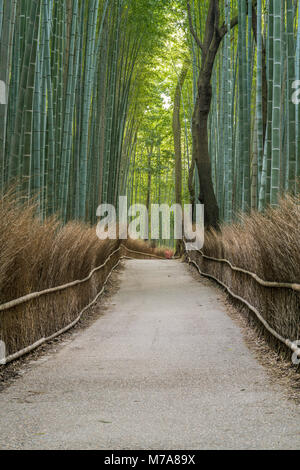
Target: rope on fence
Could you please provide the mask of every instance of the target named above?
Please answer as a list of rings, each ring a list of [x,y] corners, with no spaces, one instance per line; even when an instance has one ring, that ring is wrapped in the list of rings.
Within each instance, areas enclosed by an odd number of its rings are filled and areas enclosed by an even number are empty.
[[[119,248],[115,250],[111,253],[103,264],[93,269],[86,278],[80,280],[76,280],[63,285],[47,289],[41,291],[28,294],[17,299],[12,300],[1,305],[0,306],[0,311],[4,311],[26,302],[44,295],[59,291],[61,291],[80,284],[88,281],[92,277],[94,273],[105,267],[111,257],[121,249],[121,245]]]
[[[126,250],[133,253],[138,254],[145,256],[149,256],[157,259],[166,259],[162,257],[154,254],[143,252],[137,251],[130,249],[125,245],[122,245]]]
[[[229,260],[225,259],[211,257],[204,254],[201,250],[197,250],[201,255],[203,258],[217,262],[221,263],[225,263],[229,265],[232,270],[244,273],[252,277],[256,282],[265,287],[286,288],[287,288],[300,292],[300,284],[296,283],[284,283],[280,282],[266,281],[260,278],[257,274],[235,266]]]
[[[114,271],[119,265],[123,259],[135,259],[127,256],[121,256],[118,261],[113,267],[104,282],[101,289],[96,296],[88,305],[84,307],[75,320],[68,325],[52,335],[46,338],[42,338],[33,344],[1,360],[0,361],[0,365],[5,365],[27,354],[42,345],[54,339],[74,327],[80,320],[84,312],[90,308],[99,298],[103,293],[109,279]],[[27,295],[4,304],[0,305],[0,311],[8,309],[44,295],[54,292],[64,290],[72,286],[85,282],[90,279],[95,272],[105,267],[111,257],[119,251],[123,247],[130,252],[162,259],[155,255],[148,253],[139,252],[129,249],[122,243],[119,248],[113,251],[102,265],[93,269],[87,277],[81,280],[74,281],[67,284]]]
[[[187,252],[186,253],[189,263],[194,265],[198,271],[201,276],[207,277],[212,279],[222,286],[231,296],[243,303],[252,311],[264,326],[267,330],[267,331],[290,349],[300,357],[300,348],[298,348],[296,344],[289,339],[287,339],[282,336],[273,329],[262,316],[258,310],[254,307],[246,300],[236,294],[226,285],[221,281],[212,275],[207,273],[203,272],[195,261],[191,259]]]
[[[10,309],[14,307],[39,297],[45,295],[55,292],[61,291],[88,281],[96,272],[104,268],[113,255],[117,253],[122,247],[130,252],[142,255],[147,256],[163,259],[153,254],[140,252],[132,250],[128,248],[122,243],[119,248],[115,250],[111,253],[103,264],[93,269],[86,278],[80,280],[76,280],[63,285],[51,288],[46,289],[38,292],[34,292],[21,297],[17,299],[12,300],[1,305],[0,306],[0,312],[6,310]]]
[[[124,257],[121,257],[118,261],[114,266],[108,275],[100,291],[92,301],[81,311],[76,319],[68,325],[62,329],[47,338],[43,338],[31,345],[11,355],[0,361],[0,365],[4,365],[25,355],[32,351],[43,344],[52,340],[74,327],[80,320],[84,312],[92,306],[98,299],[103,293],[106,285],[113,272],[119,265],[121,261]]]

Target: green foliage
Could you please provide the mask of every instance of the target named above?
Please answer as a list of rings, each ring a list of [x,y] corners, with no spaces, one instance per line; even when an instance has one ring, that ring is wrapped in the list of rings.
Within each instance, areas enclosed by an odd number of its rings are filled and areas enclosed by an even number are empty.
[[[0,79],[7,84],[8,103],[0,106],[0,168],[2,189],[16,181],[20,193],[26,198],[37,197],[41,217],[58,212],[64,221],[77,218],[95,222],[97,205],[101,202],[117,203],[118,196],[128,194],[130,202],[174,202],[174,145],[172,131],[173,100],[180,70],[185,59],[190,56],[191,64],[181,95],[183,203],[191,202],[193,192],[198,196],[199,184],[192,155],[191,125],[197,89],[197,78],[202,65],[202,53],[189,29],[186,0],[69,0],[65,2],[49,0],[1,0],[0,5]],[[229,26],[231,20],[238,23],[224,37],[214,65],[212,81],[212,102],[208,128],[209,146],[214,186],[223,219],[230,222],[240,210],[263,209],[270,202],[276,206],[279,195],[285,191],[297,192],[297,178],[300,174],[300,107],[291,102],[294,80],[299,80],[300,46],[299,8],[293,0],[273,1],[219,0],[219,26]],[[203,42],[207,16],[212,0],[190,0],[192,26]],[[267,127],[265,140],[263,100],[267,100]]]

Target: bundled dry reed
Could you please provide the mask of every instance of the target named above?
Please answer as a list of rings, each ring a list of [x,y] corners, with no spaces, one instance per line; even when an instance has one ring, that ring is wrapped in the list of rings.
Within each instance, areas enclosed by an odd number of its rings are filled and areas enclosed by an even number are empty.
[[[38,292],[53,287],[60,286],[73,281],[83,279],[96,267],[102,265],[106,260],[120,245],[120,240],[111,240],[99,241],[95,228],[78,222],[71,222],[64,226],[55,218],[46,219],[42,224],[36,216],[36,208],[34,204],[18,205],[12,193],[6,195],[0,203],[0,305],[33,292]],[[113,255],[105,267],[95,273],[89,281],[59,292],[52,293],[0,312],[0,340],[6,344],[6,354],[10,355],[34,343],[44,337],[48,337],[63,328],[74,320],[82,309],[92,301],[100,290],[106,277],[122,255],[136,256],[132,253],[128,254],[123,248]],[[159,253],[149,245],[140,241],[129,240],[125,242],[130,249],[148,254]]]
[[[126,247],[131,250],[138,252],[144,253],[148,253],[150,255],[154,255],[161,258],[165,258],[166,256],[166,252],[170,251],[170,252],[173,257],[174,252],[162,246],[156,247],[153,243],[142,240],[134,240],[130,238],[128,238],[126,242]],[[140,256],[143,257],[143,255]]]
[[[300,283],[300,198],[288,196],[281,200],[280,206],[274,210],[270,208],[263,214],[255,212],[249,216],[242,216],[240,224],[223,226],[221,232],[210,232],[206,234],[203,252],[207,256],[229,260],[235,266],[257,274],[262,280],[289,283]],[[300,293],[288,288],[277,288],[261,286],[249,275],[232,270],[228,264],[205,259],[197,252],[193,252],[190,256],[199,266],[202,272],[209,274],[220,280],[236,294],[245,299],[259,311],[272,328],[284,337],[294,341],[300,339]],[[268,339],[277,350],[290,354],[282,345],[261,326],[248,311],[250,319]]]

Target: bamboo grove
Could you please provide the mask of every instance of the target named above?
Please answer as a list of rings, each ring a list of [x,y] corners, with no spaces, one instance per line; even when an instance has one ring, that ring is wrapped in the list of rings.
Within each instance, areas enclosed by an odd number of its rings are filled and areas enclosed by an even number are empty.
[[[232,221],[232,211],[256,209],[263,210],[268,203],[276,207],[280,195],[288,191],[294,194],[298,191],[297,180],[300,175],[300,147],[299,108],[293,96],[300,83],[295,81],[299,78],[300,28],[298,2],[292,0],[266,1],[258,0],[255,7],[252,1],[238,3],[238,32],[234,27],[226,36],[215,68],[213,81],[214,93],[213,110],[209,128],[214,180],[222,217],[227,221]],[[227,21],[229,22],[233,13],[229,6],[230,1],[225,3]]]
[[[120,192],[126,185],[127,160],[132,146],[134,124],[129,101],[139,84],[139,76],[145,66],[141,59],[145,54],[150,61],[159,40],[159,17],[164,13],[150,0],[142,3],[136,0],[0,0],[1,46],[1,82],[6,85],[6,98],[0,107],[0,170],[2,191],[13,182],[17,186],[20,196],[26,199],[37,197],[41,218],[58,212],[65,222],[70,219],[95,221],[97,207],[101,202],[116,203]],[[148,11],[152,11],[152,19],[148,19]]]
[[[152,138],[154,126],[149,126],[149,117],[145,116],[146,129],[141,131],[132,172],[137,183],[135,194],[146,201],[152,191],[152,201],[157,201],[157,194],[163,194],[163,202],[175,203],[175,164],[172,138],[167,131],[172,125],[173,105],[176,101],[176,87],[180,80],[180,71],[185,61],[190,63],[188,75],[181,88],[181,115],[183,188],[182,200],[186,202],[197,200],[200,190],[197,162],[192,158],[193,134],[193,118],[198,90],[199,73],[203,58],[197,40],[204,42],[207,18],[212,4],[219,4],[220,30],[226,30],[215,59],[211,76],[212,98],[207,128],[212,182],[219,210],[219,221],[232,222],[240,213],[255,210],[263,211],[267,205],[276,206],[281,195],[289,192],[295,195],[299,190],[300,162],[300,108],[299,104],[300,44],[300,9],[298,0],[242,0],[238,2],[227,0],[217,2],[194,0],[189,2],[191,26],[189,25],[187,2],[176,2],[176,14],[173,19],[176,28],[181,30],[181,34],[175,34],[166,46],[158,79],[154,83],[150,94],[159,89],[152,105],[153,114],[157,113],[157,102],[160,96],[168,96],[171,104],[168,111],[162,100],[159,115],[164,116],[164,122],[158,126],[160,136],[150,166],[145,141]],[[162,155],[164,159],[163,168],[160,172]],[[148,171],[153,175],[149,180]],[[149,181],[153,184],[149,190]]]
[[[281,194],[299,192],[300,160],[300,9],[298,0],[13,0],[0,0],[0,92],[5,86],[5,96],[0,105],[0,181],[2,193],[13,183],[21,197],[29,200],[36,197],[41,218],[58,213],[64,222],[75,218],[95,223],[97,206],[102,202],[117,205],[119,195],[128,195],[128,203],[163,203],[202,202],[206,205],[209,224],[234,221],[240,212],[263,211],[267,205],[277,206]],[[201,92],[205,86],[209,102],[209,109],[203,125],[199,124]],[[211,70],[207,69],[208,57],[213,52]],[[208,30],[213,18],[213,30]]]

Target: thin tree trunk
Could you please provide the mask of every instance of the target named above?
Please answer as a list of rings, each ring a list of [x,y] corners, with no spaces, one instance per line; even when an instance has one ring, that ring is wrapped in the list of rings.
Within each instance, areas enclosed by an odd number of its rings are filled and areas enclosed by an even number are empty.
[[[177,83],[174,100],[173,123],[174,153],[175,151],[175,198],[176,204],[182,205],[182,160],[181,137],[181,122],[180,118],[181,98],[182,88],[184,84],[187,74],[190,62],[187,58],[182,67]],[[177,240],[176,247],[176,254],[179,255],[181,254],[183,247],[182,240]]]
[[[218,229],[219,225],[219,210],[213,185],[208,142],[208,118],[211,106],[212,94],[211,78],[215,60],[221,42],[228,30],[226,23],[220,24],[220,12],[218,0],[210,0],[208,10],[203,44],[194,30],[189,0],[187,4],[190,30],[198,46],[202,53],[202,61],[198,79],[196,101],[193,116],[192,126],[193,146],[193,157],[197,165],[200,184],[200,191],[199,200],[204,206],[205,226]],[[230,24],[231,28],[238,24],[238,18],[233,18]]]

